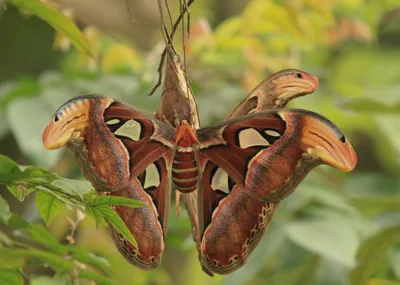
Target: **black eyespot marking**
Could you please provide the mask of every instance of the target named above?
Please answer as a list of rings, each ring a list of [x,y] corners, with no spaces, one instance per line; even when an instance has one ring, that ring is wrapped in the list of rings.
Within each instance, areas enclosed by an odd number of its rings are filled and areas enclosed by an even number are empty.
[[[296,77],[299,78],[303,78],[303,75],[300,73],[296,73]]]
[[[346,139],[344,135],[342,135],[341,134],[340,139],[342,143],[346,143]]]
[[[54,118],[54,122],[57,122],[59,119],[58,115],[55,115]]]

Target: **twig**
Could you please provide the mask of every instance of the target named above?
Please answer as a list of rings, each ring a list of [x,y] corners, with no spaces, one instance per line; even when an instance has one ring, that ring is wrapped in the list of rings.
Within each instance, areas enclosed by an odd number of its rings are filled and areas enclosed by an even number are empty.
[[[183,9],[175,22],[170,33],[167,38],[168,38],[169,43],[171,43],[177,29],[179,25],[182,20],[185,13],[189,11],[189,9],[190,5],[195,1],[193,0],[189,0],[185,6],[185,9]],[[163,52],[162,52],[160,61],[158,69],[159,74],[157,83],[153,87],[148,95],[149,96],[153,95],[154,93],[161,84],[162,80],[162,70],[167,51],[166,46]],[[159,1],[160,15],[162,18],[162,26],[161,28],[163,32],[163,33],[165,37],[165,23],[163,19],[164,17],[163,18],[162,8],[160,0]],[[189,30],[189,26],[188,24],[188,28]]]

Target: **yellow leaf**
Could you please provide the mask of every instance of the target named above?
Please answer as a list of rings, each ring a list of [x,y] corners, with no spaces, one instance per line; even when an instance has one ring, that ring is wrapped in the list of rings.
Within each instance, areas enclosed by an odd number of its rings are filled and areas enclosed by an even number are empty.
[[[231,18],[226,20],[220,25],[219,25],[215,31],[215,40],[218,40],[219,38],[223,38],[232,36],[237,34],[241,32],[243,28],[243,23],[241,18],[237,17],[233,17]]]
[[[260,0],[252,0],[243,13],[244,25],[247,29],[253,29],[261,23],[270,23],[276,25],[279,31],[286,33],[288,33],[292,36],[297,37],[302,37],[301,31],[299,29],[292,20],[287,10],[283,7],[270,1]]]
[[[102,58],[101,69],[106,72],[114,71],[123,67],[127,67],[132,68],[137,70],[141,68],[142,64],[140,57],[135,50],[127,46],[117,43],[112,45],[109,49],[107,49]]]

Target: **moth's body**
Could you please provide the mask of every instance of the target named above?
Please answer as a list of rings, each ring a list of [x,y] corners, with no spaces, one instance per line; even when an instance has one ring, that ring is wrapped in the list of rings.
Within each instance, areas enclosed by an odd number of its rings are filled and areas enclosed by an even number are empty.
[[[198,165],[195,150],[192,145],[198,142],[194,134],[194,130],[186,121],[182,121],[182,124],[176,127],[176,140],[177,145],[173,162],[172,167],[172,179],[174,183],[177,190],[183,193],[187,193],[196,190],[198,182]]]
[[[114,231],[113,238],[120,251],[132,264],[144,269],[150,269],[159,265],[164,248],[171,187],[170,180],[174,182],[177,189],[185,193],[196,193],[197,205],[192,214],[196,214],[196,230],[200,260],[205,271],[226,274],[242,266],[261,238],[271,219],[279,202],[292,193],[312,168],[323,163],[345,171],[353,169],[357,161],[354,150],[338,128],[327,119],[315,113],[297,109],[266,111],[253,113],[248,104],[241,104],[230,116],[234,118],[207,128],[197,129],[181,117],[176,123],[174,116],[169,117],[168,123],[164,123],[132,106],[108,97],[88,95],[71,99],[58,110],[43,134],[43,144],[49,150],[67,145],[73,151],[84,174],[97,191],[143,201],[150,206],[143,208],[131,208],[116,206],[115,210],[128,226],[138,243],[137,248],[130,244]],[[258,95],[257,106],[265,100]],[[315,85],[315,80],[311,77],[310,82]]]

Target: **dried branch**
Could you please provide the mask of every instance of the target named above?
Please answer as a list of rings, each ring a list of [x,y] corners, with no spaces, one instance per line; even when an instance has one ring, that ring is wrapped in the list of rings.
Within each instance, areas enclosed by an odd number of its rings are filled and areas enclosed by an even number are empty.
[[[188,36],[189,34],[189,25],[190,27],[189,20],[190,20],[189,13],[189,9],[190,5],[195,1],[193,0],[189,0],[186,4],[185,0],[182,6],[181,4],[181,10],[180,14],[174,24],[171,32],[169,35],[167,32],[165,24],[161,1],[159,0],[158,2],[160,11],[160,15],[162,23],[161,24],[161,29],[167,44],[171,43],[177,29],[185,14],[186,12],[188,15]],[[165,48],[161,55],[160,64],[159,62],[158,70],[158,74],[159,74],[157,82],[151,90],[149,94],[147,95],[150,96],[154,94],[154,93],[161,84],[162,82],[162,70],[166,55],[167,49]],[[167,1],[166,3],[167,9],[169,14],[169,9]],[[185,58],[185,62],[186,64],[186,60]],[[186,65],[184,65],[185,67],[186,69]]]

